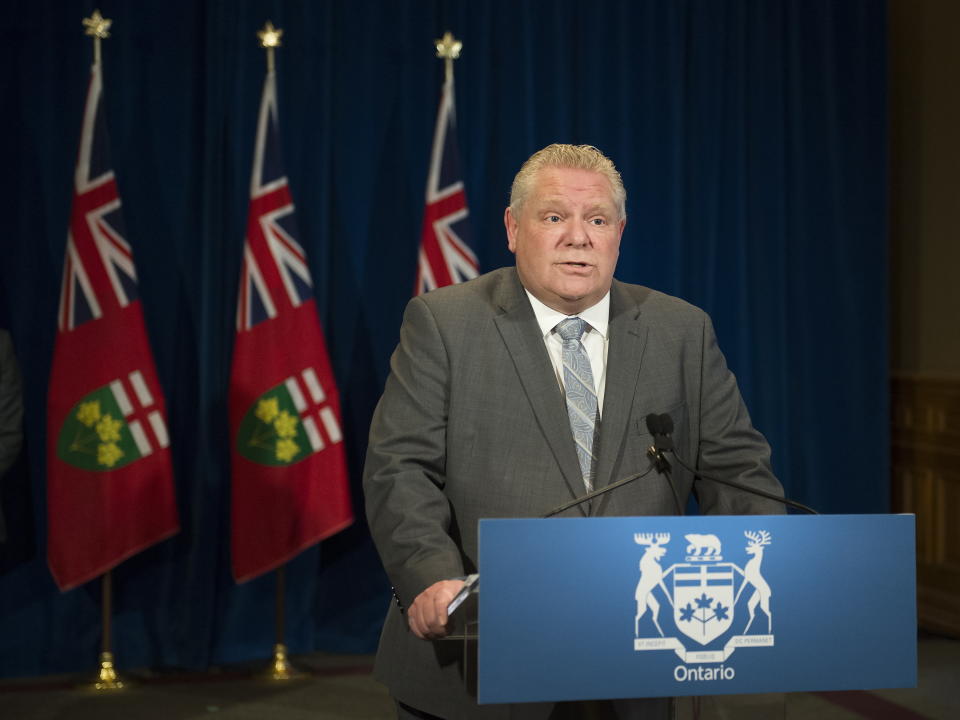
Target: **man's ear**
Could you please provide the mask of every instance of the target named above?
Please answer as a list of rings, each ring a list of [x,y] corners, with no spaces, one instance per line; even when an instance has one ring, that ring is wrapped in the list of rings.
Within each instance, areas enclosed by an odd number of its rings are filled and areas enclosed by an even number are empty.
[[[514,217],[509,206],[505,209],[504,216],[504,223],[506,231],[508,243],[508,248],[511,252],[516,253],[516,246],[518,223]]]

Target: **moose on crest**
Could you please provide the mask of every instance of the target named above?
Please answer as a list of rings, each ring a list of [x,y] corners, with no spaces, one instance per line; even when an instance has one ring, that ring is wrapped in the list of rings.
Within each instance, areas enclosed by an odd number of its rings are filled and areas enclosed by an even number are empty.
[[[665,636],[658,622],[658,617],[660,606],[653,593],[654,588],[660,586],[672,606],[672,599],[663,582],[665,574],[662,567],[659,563],[667,550],[665,546],[670,540],[670,533],[634,533],[634,540],[637,544],[647,546],[639,562],[640,576],[635,593],[636,602],[635,635],[639,637],[639,628],[640,620],[647,610],[650,610],[653,622],[661,637]]]

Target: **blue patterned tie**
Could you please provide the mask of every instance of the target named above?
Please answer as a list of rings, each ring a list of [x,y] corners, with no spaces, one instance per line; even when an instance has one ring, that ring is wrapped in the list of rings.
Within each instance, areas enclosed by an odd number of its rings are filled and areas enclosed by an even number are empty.
[[[567,319],[559,323],[555,329],[562,339],[562,353],[563,375],[569,420],[575,442],[584,484],[588,492],[593,490],[593,478],[595,457],[593,453],[595,436],[598,424],[598,404],[590,362],[580,339],[587,326],[584,320],[577,317]]]

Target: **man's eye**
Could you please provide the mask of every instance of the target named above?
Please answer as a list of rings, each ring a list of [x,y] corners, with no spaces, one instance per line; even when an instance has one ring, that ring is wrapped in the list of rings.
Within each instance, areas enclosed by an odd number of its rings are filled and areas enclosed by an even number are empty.
[[[559,216],[555,215],[550,215],[546,217],[547,222],[554,223],[560,222],[561,218]]]
[[[594,218],[589,221],[589,222],[594,225],[599,226],[605,225],[607,221],[603,218]]]

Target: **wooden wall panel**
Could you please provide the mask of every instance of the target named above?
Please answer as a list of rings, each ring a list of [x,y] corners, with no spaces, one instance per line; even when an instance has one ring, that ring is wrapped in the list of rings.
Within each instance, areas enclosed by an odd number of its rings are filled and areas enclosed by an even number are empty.
[[[892,379],[892,438],[893,502],[894,512],[913,512],[917,515],[918,609],[920,627],[960,637],[960,378],[898,374]]]

